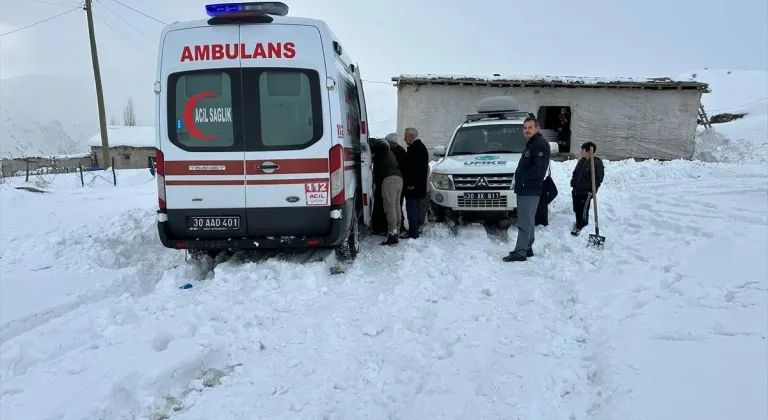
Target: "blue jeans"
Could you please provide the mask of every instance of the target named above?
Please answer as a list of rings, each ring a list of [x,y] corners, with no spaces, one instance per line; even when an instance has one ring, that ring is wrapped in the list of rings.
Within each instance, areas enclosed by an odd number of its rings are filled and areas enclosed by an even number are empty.
[[[409,235],[413,236],[417,236],[419,234],[420,208],[420,203],[421,199],[417,198],[413,198],[405,197],[406,207],[406,213],[409,227],[408,230]]]

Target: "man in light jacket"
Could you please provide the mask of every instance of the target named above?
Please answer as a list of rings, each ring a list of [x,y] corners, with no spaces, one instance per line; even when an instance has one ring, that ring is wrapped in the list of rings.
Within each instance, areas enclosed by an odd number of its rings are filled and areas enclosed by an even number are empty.
[[[386,141],[378,141],[371,146],[373,157],[373,171],[374,181],[377,185],[381,185],[381,193],[383,205],[383,209],[386,216],[388,228],[387,231],[387,239],[380,244],[384,245],[396,245],[399,241],[398,235],[401,224],[402,216],[402,209],[400,205],[400,197],[403,187],[403,183],[402,174],[399,168],[395,157]]]

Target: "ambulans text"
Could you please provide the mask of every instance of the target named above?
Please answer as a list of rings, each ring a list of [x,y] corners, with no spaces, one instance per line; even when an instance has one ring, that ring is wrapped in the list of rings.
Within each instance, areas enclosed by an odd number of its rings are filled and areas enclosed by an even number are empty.
[[[271,59],[276,58],[293,59],[296,54],[294,42],[281,42],[273,43],[258,43],[251,47],[244,43],[199,45],[189,46],[184,46],[181,57],[181,62],[190,61],[201,61],[231,59]]]

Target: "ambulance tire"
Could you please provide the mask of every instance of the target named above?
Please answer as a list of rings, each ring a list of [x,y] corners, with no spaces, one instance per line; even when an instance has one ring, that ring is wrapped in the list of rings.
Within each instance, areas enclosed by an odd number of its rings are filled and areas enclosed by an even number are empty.
[[[360,235],[359,218],[360,217],[359,213],[355,213],[355,217],[353,221],[348,235],[343,242],[336,247],[336,255],[338,260],[342,262],[350,262],[355,260],[360,251],[361,247]]]
[[[210,250],[202,250],[188,251],[190,258],[194,261],[199,261],[204,260],[207,256],[214,260],[218,256],[221,250],[217,249]]]

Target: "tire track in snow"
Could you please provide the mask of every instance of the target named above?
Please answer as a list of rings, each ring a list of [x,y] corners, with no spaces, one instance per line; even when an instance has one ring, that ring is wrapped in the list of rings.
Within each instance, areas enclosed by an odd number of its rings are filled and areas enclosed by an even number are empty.
[[[308,418],[440,418],[524,418],[545,412],[544,406],[565,410],[594,396],[589,391],[558,394],[559,390],[545,382],[551,377],[563,383],[562,370],[587,371],[576,362],[595,353],[592,349],[570,345],[557,349],[544,330],[571,332],[566,308],[549,297],[560,283],[542,284],[540,263],[518,268],[500,262],[499,245],[489,240],[438,246],[427,234],[423,242],[382,249],[369,239],[365,252],[347,274],[334,278],[310,276],[309,290],[298,298],[285,282],[265,289],[269,282],[259,282],[259,289],[268,300],[259,299],[259,306],[273,316],[271,322],[261,324],[258,335],[266,348],[255,355],[236,351],[230,357],[243,367],[227,384],[195,394],[194,401],[173,417],[180,419],[195,419],[213,416],[236,417],[260,415],[263,419]],[[234,409],[225,402],[246,391],[260,397]],[[216,272],[215,280],[228,282],[244,282],[242,271]],[[577,389],[589,378],[571,381]],[[253,292],[244,288],[240,293],[251,296]],[[377,260],[375,268],[368,263]]]
[[[75,275],[84,271],[103,270],[103,276],[97,284],[87,290],[72,297],[69,301],[20,318],[13,319],[0,325],[0,344],[4,344],[10,340],[63,316],[83,306],[103,300],[117,297],[125,293],[135,296],[141,296],[151,293],[165,271],[181,262],[177,255],[161,248],[156,236],[156,231],[151,212],[146,210],[130,210],[110,220],[104,220],[85,229],[76,227],[52,237],[49,247],[53,249],[51,269],[69,272]],[[35,248],[42,244],[18,247],[26,254],[36,254]],[[85,236],[81,236],[84,231],[100,233]],[[29,241],[35,243],[37,239]]]
[[[150,211],[130,210],[111,220],[104,220],[87,230],[107,233],[82,237],[76,235],[83,230],[75,229],[52,239],[53,257],[59,262],[54,269],[75,274],[84,270],[96,270],[103,278],[90,289],[73,297],[69,302],[5,323],[2,327],[2,343],[0,347],[0,370],[3,374],[3,383],[38,366],[51,362],[92,343],[95,338],[103,335],[112,318],[124,319],[133,317],[129,310],[125,311],[109,309],[129,305],[134,299],[150,294],[165,272],[184,260],[165,251],[157,241]],[[88,267],[87,262],[92,262],[95,267]]]

